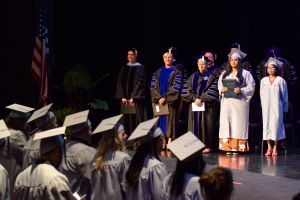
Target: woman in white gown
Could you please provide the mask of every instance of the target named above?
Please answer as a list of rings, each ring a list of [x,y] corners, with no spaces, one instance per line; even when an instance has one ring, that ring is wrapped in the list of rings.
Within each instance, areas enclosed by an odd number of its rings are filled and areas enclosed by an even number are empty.
[[[260,96],[262,108],[263,126],[263,140],[267,140],[268,149],[265,155],[268,156],[277,156],[277,144],[278,140],[281,140],[285,138],[285,132],[283,120],[283,112],[288,112],[288,94],[287,83],[283,78],[279,76],[279,69],[280,61],[279,61],[271,57],[266,64],[268,76],[262,79],[260,85]]]
[[[242,59],[247,55],[239,50],[236,50],[229,53],[229,64],[226,69],[221,75],[218,82],[218,87],[221,98],[220,122],[219,135],[219,149],[227,152],[227,154],[236,154],[239,152],[245,152],[249,151],[248,140],[248,132],[249,112],[250,100],[254,94],[255,86],[255,82],[250,72],[246,70],[241,67],[241,63]],[[234,98],[226,97],[225,93],[230,92],[229,87],[225,87],[224,83],[226,79],[236,80],[236,85],[233,89],[232,93],[237,95]]]

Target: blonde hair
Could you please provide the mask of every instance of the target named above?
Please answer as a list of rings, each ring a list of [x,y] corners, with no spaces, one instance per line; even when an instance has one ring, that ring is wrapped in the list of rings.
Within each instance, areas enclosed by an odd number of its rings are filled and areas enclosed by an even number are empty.
[[[105,154],[110,151],[119,151],[126,152],[126,149],[124,143],[122,139],[122,133],[124,132],[120,132],[116,137],[112,138],[106,138],[99,141],[98,147],[96,155],[97,156],[95,164],[96,164],[95,167],[97,171],[99,170],[103,170],[103,164],[105,161]]]

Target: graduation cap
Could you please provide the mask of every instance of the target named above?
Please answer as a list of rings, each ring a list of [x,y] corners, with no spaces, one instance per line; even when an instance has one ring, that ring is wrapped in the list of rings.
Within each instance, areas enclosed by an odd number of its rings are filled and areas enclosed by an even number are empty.
[[[5,138],[10,136],[11,134],[6,125],[5,121],[2,119],[0,121],[0,144],[3,144],[5,142]]]
[[[11,110],[11,111],[8,116],[10,118],[28,118],[30,116],[30,112],[36,109],[29,107],[15,103],[13,104],[12,104],[8,106],[5,107]]]
[[[235,50],[231,50],[231,51],[228,55],[228,57],[237,57],[242,60],[247,56],[247,54],[238,49],[233,49]]]
[[[91,122],[88,119],[89,110],[84,110],[86,111],[83,111],[66,116],[65,120],[64,121],[63,126],[69,127],[71,131],[71,134],[75,134],[80,132],[85,129],[91,126]]]
[[[64,143],[63,137],[59,136],[65,134],[66,127],[62,126],[64,127],[60,127],[56,128],[41,132],[36,133],[33,138],[33,140],[41,140],[40,149],[40,153],[43,154],[47,153],[52,151],[58,147],[62,147]]]
[[[269,64],[273,65],[277,67],[279,67],[284,63],[280,61],[275,58],[271,57],[270,56],[268,60],[265,65],[266,66],[270,65]]]
[[[128,139],[128,141],[136,140],[137,139],[142,143],[152,139],[160,136],[161,134],[162,136],[162,130],[158,127],[155,126],[159,118],[160,117],[156,117],[156,118],[151,119],[143,122],[139,124],[133,132]]]
[[[171,150],[174,155],[181,161],[183,161],[196,153],[202,150],[205,146],[191,131],[188,132],[174,140],[170,143],[167,146],[167,148]]]
[[[93,132],[92,134],[102,133],[101,134],[102,138],[112,138],[116,137],[117,133],[122,132],[120,131],[124,130],[124,126],[119,123],[120,119],[122,118],[123,114],[122,114],[108,118],[102,120],[97,127]]]
[[[27,122],[28,123],[38,119],[46,115],[51,107],[52,105],[52,103],[39,109],[34,112],[30,117]]]
[[[199,57],[197,57],[196,61],[197,59],[197,63],[200,61],[206,62],[207,63],[211,61],[205,56],[203,55]]]

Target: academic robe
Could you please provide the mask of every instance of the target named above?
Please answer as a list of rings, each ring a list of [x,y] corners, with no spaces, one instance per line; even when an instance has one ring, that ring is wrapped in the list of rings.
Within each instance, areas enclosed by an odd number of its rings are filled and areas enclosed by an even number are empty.
[[[26,135],[21,131],[19,130],[9,129],[11,134],[8,139],[10,143],[10,151],[12,155],[16,160],[18,165],[21,166],[22,166],[23,158],[23,151],[25,144],[26,146],[27,140]]]
[[[24,147],[23,152],[23,159],[22,168],[23,170],[27,168],[29,166],[34,163],[39,159],[41,155],[40,154],[40,144],[41,140],[33,140],[33,136],[34,135],[30,136],[27,142]]]
[[[8,173],[4,167],[0,164],[0,200],[10,200],[10,187],[11,189],[10,185]]]
[[[70,183],[71,189],[73,193],[76,192],[81,196],[86,194],[88,195],[90,194],[91,180],[91,165],[96,152],[96,150],[84,143],[84,141],[77,140],[71,139],[66,145],[66,149],[65,156],[59,168],[59,169],[68,179]]]
[[[162,130],[164,136],[170,137],[174,139],[176,138],[176,130],[175,126],[177,121],[176,117],[178,105],[178,99],[180,95],[182,87],[182,78],[180,72],[174,66],[169,68],[164,67],[160,68],[153,74],[151,82],[150,90],[152,101],[152,103],[158,103],[159,99],[163,98],[166,99],[166,103],[168,104],[169,111],[169,115],[160,115],[158,125]]]
[[[144,159],[144,164],[139,176],[139,180],[137,188],[135,190],[131,187],[125,181],[124,190],[126,194],[126,200],[160,200],[162,197],[162,185],[164,178],[168,175],[165,164],[164,164],[155,158],[149,155]]]
[[[248,138],[249,109],[250,104],[250,100],[254,94],[255,88],[255,82],[250,72],[243,69],[242,74],[244,80],[242,83],[238,83],[238,85],[241,89],[241,93],[237,94],[237,98],[225,98],[223,92],[222,95],[220,91],[223,86],[222,81],[225,70],[221,75],[218,81],[218,87],[221,98],[220,121],[219,133],[219,137],[222,142],[219,145],[219,149],[225,150],[224,145],[229,143],[230,151],[248,151],[248,143],[246,142]],[[230,140],[245,140],[241,143],[233,144],[236,146],[231,146]],[[230,74],[225,79],[235,79],[238,81],[237,77]]]
[[[9,137],[6,140],[4,148],[2,155],[0,155],[0,164],[5,168],[8,173],[9,180],[11,191],[10,189],[11,196],[12,194],[12,189],[14,185],[16,178],[21,171],[22,171],[21,167],[18,162],[15,156],[12,152],[12,144]]]
[[[104,157],[105,161],[103,163],[103,170],[95,170],[95,161],[92,166],[91,189],[91,200],[106,199],[116,199],[120,200],[125,199],[125,195],[122,190],[122,186],[125,182],[125,176],[131,160],[131,157],[126,153],[119,151],[111,152],[106,153]]]
[[[170,195],[171,185],[172,181],[171,183],[172,175],[174,174],[169,174],[164,180],[162,188],[162,200],[183,200],[181,199],[188,200],[204,200],[204,198],[202,197],[200,185],[199,180],[199,176],[193,175],[195,174],[186,173],[185,175],[183,187],[183,190],[181,194],[175,197]]]
[[[147,117],[145,104],[146,88],[146,78],[145,67],[141,64],[137,62],[133,64],[129,63],[121,67],[117,80],[115,98],[121,101],[122,98],[126,98],[128,100],[133,98],[135,105],[136,114],[124,114],[124,125],[126,133],[130,135],[139,123],[144,121]]]
[[[265,77],[261,80],[260,85],[260,96],[262,108],[263,124],[263,140],[280,140],[285,138],[285,130],[283,120],[283,113],[288,111],[288,93],[287,84],[285,80],[279,76],[277,76],[272,85],[270,82],[269,77]]]
[[[71,191],[67,177],[55,169],[48,161],[44,163],[31,165],[18,175],[14,186],[13,193],[13,199],[24,200],[65,200],[74,199],[73,195]]]
[[[184,85],[181,96],[182,96],[184,100],[190,103],[189,111],[188,130],[193,132],[201,141],[205,143],[206,147],[213,148],[214,134],[216,118],[216,114],[218,106],[219,101],[218,86],[218,80],[213,71],[209,71],[202,73],[198,71],[190,76],[187,81],[186,85]],[[205,105],[205,112],[192,112],[192,104],[198,97]]]

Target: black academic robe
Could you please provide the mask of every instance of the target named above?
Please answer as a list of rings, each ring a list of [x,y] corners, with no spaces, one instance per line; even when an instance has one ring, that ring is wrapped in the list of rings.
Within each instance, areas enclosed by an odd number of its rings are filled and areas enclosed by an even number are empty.
[[[200,140],[204,142],[207,148],[214,148],[215,134],[216,136],[215,130],[216,116],[218,116],[219,93],[218,92],[218,77],[214,74],[212,70],[204,73],[203,74],[197,71],[190,76],[187,81],[183,88],[182,94],[181,95],[185,101],[189,102],[190,104],[188,122],[188,130],[193,132]],[[198,97],[205,105],[205,111],[197,112],[199,111],[193,112],[192,109],[192,104]]]
[[[134,99],[136,114],[124,114],[124,123],[126,133],[130,135],[133,130],[135,129],[138,124],[146,119],[146,109],[145,105],[146,87],[146,75],[144,66],[139,63],[129,66],[128,64],[122,66],[119,72],[116,88],[115,98],[121,101],[122,98],[126,98],[128,100],[132,98]]]

